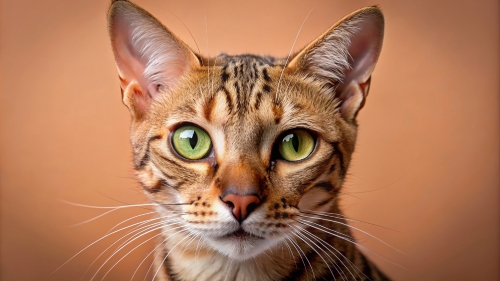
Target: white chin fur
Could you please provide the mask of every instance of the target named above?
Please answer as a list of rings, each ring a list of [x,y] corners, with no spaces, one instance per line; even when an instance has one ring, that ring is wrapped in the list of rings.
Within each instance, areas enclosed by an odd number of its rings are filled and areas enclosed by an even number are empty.
[[[253,237],[238,238],[234,237],[207,237],[205,240],[208,245],[209,246],[218,252],[228,257],[240,261],[244,261],[256,257],[268,249],[272,247],[278,243],[277,239],[273,239],[265,238],[265,239]]]

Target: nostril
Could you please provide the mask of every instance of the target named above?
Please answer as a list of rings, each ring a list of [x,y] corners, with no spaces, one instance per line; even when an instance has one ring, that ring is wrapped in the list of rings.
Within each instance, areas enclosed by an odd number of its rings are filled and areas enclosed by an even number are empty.
[[[233,209],[235,207],[233,202],[230,202],[232,201],[226,199],[225,201],[224,199],[220,197],[221,201],[225,203],[229,208]]]
[[[225,202],[227,206],[233,209],[235,206],[233,202],[229,201],[228,201],[226,202]]]
[[[251,213],[252,212],[257,208],[258,204],[259,203],[250,203],[247,207],[247,213]]]

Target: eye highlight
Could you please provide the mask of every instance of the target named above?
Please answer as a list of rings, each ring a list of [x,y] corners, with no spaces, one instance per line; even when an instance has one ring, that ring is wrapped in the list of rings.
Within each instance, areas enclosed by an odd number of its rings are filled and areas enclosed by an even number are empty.
[[[315,140],[313,136],[308,131],[299,129],[295,129],[287,132],[280,137],[278,145],[278,151],[283,159],[289,161],[293,162],[301,160],[307,158],[311,154],[314,149],[315,145]]]
[[[186,125],[180,127],[175,130],[172,137],[172,141],[173,147],[178,154],[186,159],[195,160],[201,159],[206,157],[211,150],[212,146],[211,140],[207,132],[200,128],[196,126],[190,125]]]

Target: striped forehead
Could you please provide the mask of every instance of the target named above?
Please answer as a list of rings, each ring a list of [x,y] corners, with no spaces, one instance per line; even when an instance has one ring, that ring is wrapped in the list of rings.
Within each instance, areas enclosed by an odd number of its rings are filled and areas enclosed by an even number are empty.
[[[212,111],[211,115],[217,117],[218,121],[224,122],[224,132],[226,137],[231,136],[226,143],[227,145],[237,147],[241,149],[253,147],[257,146],[266,123],[275,118],[266,111],[267,105],[274,98],[273,81],[269,73],[274,67],[270,61],[260,57],[246,55],[248,56],[228,57],[225,64],[220,68],[220,88],[218,92],[212,109],[205,108]]]
[[[271,61],[260,57],[248,55],[243,56],[229,57],[222,58],[224,64],[212,70],[213,74],[208,74],[209,80],[217,80],[218,89],[209,89],[213,94],[206,96],[206,101],[203,105],[203,115],[207,121],[212,122],[218,119],[221,121],[234,123],[241,122],[249,115],[246,113],[257,113],[261,108],[263,100],[274,94],[272,84],[273,82],[269,73],[273,67]]]

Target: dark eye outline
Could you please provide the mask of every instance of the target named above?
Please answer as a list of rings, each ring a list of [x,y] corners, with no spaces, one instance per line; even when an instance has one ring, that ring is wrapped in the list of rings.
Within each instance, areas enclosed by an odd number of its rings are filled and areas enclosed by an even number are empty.
[[[314,154],[317,148],[318,144],[318,134],[310,130],[303,128],[294,128],[285,131],[280,134],[275,140],[273,146],[271,156],[271,161],[279,160],[284,161],[288,163],[300,163],[307,160],[308,159]],[[313,148],[309,155],[302,159],[295,161],[291,161],[284,159],[280,152],[279,151],[279,145],[285,136],[289,134],[293,131],[298,131],[296,130],[301,130],[307,132],[313,138],[314,144]]]
[[[210,158],[213,157],[214,153],[213,141],[211,135],[202,127],[196,124],[189,122],[185,122],[177,124],[170,129],[169,139],[169,143],[171,151],[179,158],[186,161],[191,162],[196,162],[205,161]],[[174,145],[173,139],[175,134],[177,130],[186,126],[190,126],[195,127],[203,131],[209,136],[210,140],[210,146],[206,154],[201,157],[202,158],[196,159],[190,159],[183,156],[178,152]]]

